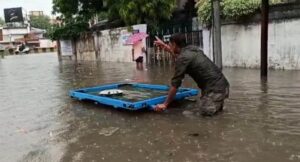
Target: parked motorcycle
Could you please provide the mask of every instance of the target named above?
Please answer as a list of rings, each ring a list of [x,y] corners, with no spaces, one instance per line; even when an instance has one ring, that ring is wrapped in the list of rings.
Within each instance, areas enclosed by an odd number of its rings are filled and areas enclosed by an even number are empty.
[[[30,52],[30,48],[27,46],[23,44],[20,45],[16,47],[18,48],[15,50],[15,54],[28,54]]]

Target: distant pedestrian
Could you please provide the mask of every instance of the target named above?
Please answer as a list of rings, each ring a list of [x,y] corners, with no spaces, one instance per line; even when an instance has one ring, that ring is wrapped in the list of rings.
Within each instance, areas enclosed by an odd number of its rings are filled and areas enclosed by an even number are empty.
[[[144,55],[146,52],[145,47],[144,47],[142,39],[137,42],[138,43],[133,44],[132,54],[133,56],[132,55],[133,61],[137,62],[136,63],[137,70],[138,69],[142,70],[143,68]]]

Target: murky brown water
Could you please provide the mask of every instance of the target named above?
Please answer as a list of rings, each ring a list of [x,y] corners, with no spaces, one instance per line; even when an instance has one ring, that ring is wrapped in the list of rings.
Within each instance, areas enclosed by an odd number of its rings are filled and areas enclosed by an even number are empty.
[[[271,162],[300,161],[300,71],[271,71],[268,84],[260,83],[259,70],[235,69],[225,69],[224,72],[231,84],[231,97],[226,103],[225,112],[213,118],[196,117],[183,115],[183,111],[195,106],[194,102],[184,101],[174,105],[165,113],[119,111],[91,103],[85,103],[70,99],[67,94],[70,89],[123,81],[129,79],[139,82],[159,84],[168,84],[172,73],[169,67],[149,67],[143,71],[137,71],[134,64],[122,63],[104,63],[86,62],[78,64],[69,61],[59,64],[56,55],[52,54],[12,56],[0,61],[0,162],[27,161],[76,161],[92,161],[121,162],[128,161],[139,162],[143,161],[160,162],[211,162],[215,161],[250,162]],[[197,87],[190,79],[186,79],[183,84],[189,87]]]

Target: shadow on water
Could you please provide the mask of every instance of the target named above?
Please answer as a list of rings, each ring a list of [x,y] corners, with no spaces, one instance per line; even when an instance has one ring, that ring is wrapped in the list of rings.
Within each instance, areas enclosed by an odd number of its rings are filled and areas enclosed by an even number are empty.
[[[193,161],[214,161],[235,162],[269,161],[276,162],[300,160],[300,85],[300,71],[270,71],[268,82],[261,82],[259,70],[225,68],[224,72],[231,84],[230,99],[226,100],[225,111],[221,114],[211,118],[184,115],[182,111],[197,107],[197,102],[182,101],[172,104],[170,109],[162,114],[143,110],[135,112],[113,109],[109,107],[88,102],[79,102],[68,97],[68,90],[110,83],[129,81],[158,84],[169,84],[173,71],[172,67],[146,66],[143,71],[135,69],[135,63],[79,62],[66,61],[59,63],[56,56],[52,54],[39,55],[13,56],[0,60],[0,126],[1,130],[0,135],[0,161],[109,161],[116,162],[131,161],[135,162],[146,161],[176,162]],[[198,87],[188,76],[182,84],[186,87]]]

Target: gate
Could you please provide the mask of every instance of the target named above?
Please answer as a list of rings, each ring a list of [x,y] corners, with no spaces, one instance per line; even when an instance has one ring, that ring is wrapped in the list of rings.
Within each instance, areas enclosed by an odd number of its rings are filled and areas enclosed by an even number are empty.
[[[192,23],[185,23],[191,25],[173,24],[172,24],[159,30],[157,30],[153,32],[149,32],[148,34],[149,36],[146,41],[147,45],[147,63],[153,64],[154,63],[170,63],[175,60],[174,59],[171,55],[170,53],[166,52],[163,50],[156,47],[154,47],[155,36],[159,37],[161,39],[165,42],[168,42],[171,35],[177,33],[181,33],[185,35],[186,41],[188,45],[194,45],[200,47],[198,48],[203,48],[203,39],[202,30],[199,30],[199,29],[192,26]]]

